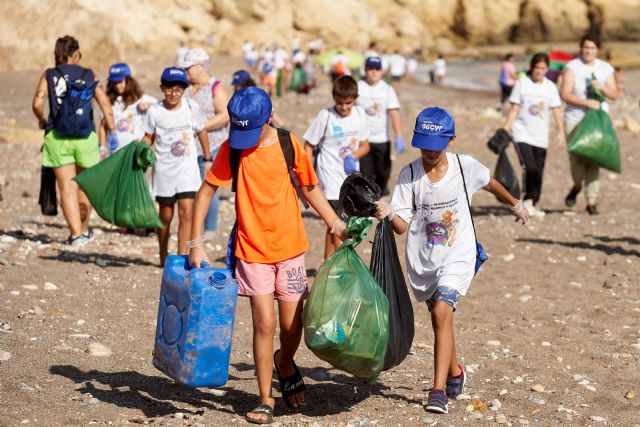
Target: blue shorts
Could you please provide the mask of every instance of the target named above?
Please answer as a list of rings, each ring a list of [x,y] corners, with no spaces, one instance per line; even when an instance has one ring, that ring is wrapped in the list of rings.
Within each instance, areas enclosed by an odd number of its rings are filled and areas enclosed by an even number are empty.
[[[437,301],[442,301],[452,307],[455,312],[458,301],[460,295],[458,291],[444,286],[438,286],[435,291],[433,295],[426,301],[428,309],[431,313]]]

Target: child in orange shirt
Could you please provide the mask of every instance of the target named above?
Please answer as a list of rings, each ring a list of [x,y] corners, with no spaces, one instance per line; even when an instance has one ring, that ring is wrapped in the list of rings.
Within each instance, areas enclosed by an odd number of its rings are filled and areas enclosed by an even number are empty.
[[[229,139],[222,146],[196,197],[190,245],[190,261],[194,268],[209,260],[202,249],[204,220],[211,200],[219,186],[228,186],[232,180],[231,149],[241,150],[236,182],[236,202],[237,224],[235,251],[238,260],[235,272],[240,295],[249,297],[252,310],[254,357],[260,397],[258,406],[244,416],[249,423],[264,424],[272,422],[275,403],[271,392],[274,363],[285,405],[290,408],[297,408],[303,403],[305,386],[299,371],[293,360],[302,336],[302,315],[303,301],[308,295],[304,256],[308,246],[295,187],[289,173],[278,136],[278,130],[268,125],[273,114],[271,100],[265,91],[256,87],[247,87],[234,94],[228,105],[231,124]],[[293,153],[293,170],[304,197],[317,212],[334,234],[342,239],[346,238],[345,225],[337,216],[317,185],[318,181],[311,162],[297,138],[291,134]],[[276,328],[276,323],[273,299],[278,300],[281,349],[273,353],[273,338]]]

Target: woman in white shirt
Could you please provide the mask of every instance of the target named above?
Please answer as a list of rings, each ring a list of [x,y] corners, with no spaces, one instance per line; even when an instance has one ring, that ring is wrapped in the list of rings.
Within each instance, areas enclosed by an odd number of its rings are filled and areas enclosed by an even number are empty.
[[[544,212],[535,207],[540,199],[544,166],[549,142],[549,118],[552,111],[558,130],[558,137],[561,142],[565,142],[564,126],[560,109],[561,102],[558,90],[555,84],[545,77],[549,67],[549,57],[544,53],[537,53],[531,58],[528,76],[517,80],[509,99],[512,105],[503,128],[512,133],[513,137],[524,173],[524,204],[531,216],[544,216]]]

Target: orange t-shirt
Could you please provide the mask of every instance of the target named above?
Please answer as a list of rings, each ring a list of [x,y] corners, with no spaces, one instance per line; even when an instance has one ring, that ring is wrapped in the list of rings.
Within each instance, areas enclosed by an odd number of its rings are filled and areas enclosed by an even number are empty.
[[[280,144],[277,142],[267,147],[256,147],[245,150],[241,153],[237,182],[236,200],[237,220],[237,233],[235,253],[238,258],[248,262],[271,263],[283,261],[304,253],[309,247],[302,220],[300,207],[295,189],[288,173],[286,162]],[[230,186],[232,177],[229,155],[230,151],[228,141],[224,141],[205,180],[212,185],[226,187]],[[318,180],[310,160],[304,151],[298,139],[291,133],[294,151],[294,171],[301,187],[318,184]]]

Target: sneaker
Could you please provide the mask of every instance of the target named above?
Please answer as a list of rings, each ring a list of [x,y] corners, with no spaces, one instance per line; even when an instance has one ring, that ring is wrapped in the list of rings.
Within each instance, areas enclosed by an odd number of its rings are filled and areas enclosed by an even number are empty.
[[[586,210],[589,214],[590,215],[598,215],[599,213],[599,212],[596,205],[595,204],[593,205],[587,205]]]
[[[457,376],[448,376],[446,384],[446,395],[450,398],[455,399],[459,395],[464,394],[464,388],[466,377],[462,365],[459,364],[458,366],[462,372]]]
[[[429,412],[441,414],[448,414],[448,399],[446,394],[444,390],[436,389],[430,391],[428,397],[428,401],[425,410]]]
[[[533,201],[531,199],[527,199],[523,201],[524,208],[525,207],[529,213],[530,217],[543,217],[547,214],[545,212],[537,208],[533,205]]]
[[[85,246],[89,243],[90,239],[87,235],[83,234],[82,234],[78,236],[69,236],[66,242],[65,243],[66,246],[69,246],[75,248],[80,248]]]
[[[580,190],[573,187],[570,191],[565,198],[565,204],[568,208],[572,208],[576,204],[576,200],[578,193],[579,195]]]

